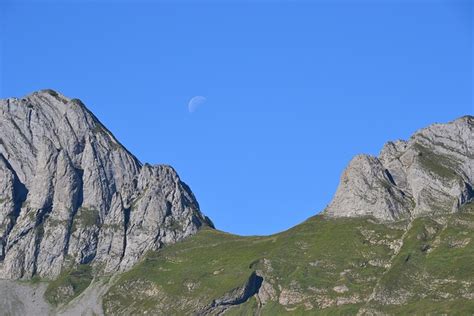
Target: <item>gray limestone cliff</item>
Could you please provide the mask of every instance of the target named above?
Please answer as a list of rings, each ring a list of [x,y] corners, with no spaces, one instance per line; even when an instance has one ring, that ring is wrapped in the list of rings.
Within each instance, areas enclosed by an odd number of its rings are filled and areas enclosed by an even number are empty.
[[[325,210],[325,214],[330,217],[343,217],[372,216],[383,221],[390,221],[407,218],[411,218],[436,213],[456,212],[463,205],[474,198],[473,186],[474,180],[474,116],[465,116],[454,121],[444,124],[435,124],[418,131],[407,141],[387,142],[378,157],[360,155],[355,157],[343,173],[335,197]]]
[[[201,226],[212,226],[210,220],[201,213],[196,198],[171,167],[144,165],[124,148],[114,137],[78,99],[70,99],[52,90],[43,90],[20,99],[14,98],[0,100],[0,278],[14,279],[34,277],[53,278],[59,275],[64,266],[78,264],[89,264],[104,272],[122,271],[132,266],[149,250],[155,250],[166,244],[173,243],[197,232]]]

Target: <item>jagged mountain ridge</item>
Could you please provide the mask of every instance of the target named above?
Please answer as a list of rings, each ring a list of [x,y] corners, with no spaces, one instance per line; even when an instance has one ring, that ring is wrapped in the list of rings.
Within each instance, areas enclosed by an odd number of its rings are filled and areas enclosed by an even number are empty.
[[[332,217],[353,217],[370,215],[380,220],[389,221],[411,218],[438,213],[456,212],[465,204],[474,198],[473,184],[474,180],[474,116],[466,116],[445,124],[434,124],[418,131],[407,141],[400,140],[386,143],[378,158],[367,155],[358,155],[351,161],[341,177],[340,183],[334,198],[325,210],[325,214]]]
[[[195,233],[202,226],[212,226],[211,221],[200,212],[198,203],[190,190],[179,178],[173,167],[162,165],[156,166],[144,165],[121,145],[79,99],[70,99],[52,90],[41,90],[21,99],[13,98],[0,100],[0,278],[29,278],[36,275],[45,278],[55,278],[65,265],[90,264],[103,272],[121,271],[131,267],[147,250],[155,250],[166,244],[173,243]]]

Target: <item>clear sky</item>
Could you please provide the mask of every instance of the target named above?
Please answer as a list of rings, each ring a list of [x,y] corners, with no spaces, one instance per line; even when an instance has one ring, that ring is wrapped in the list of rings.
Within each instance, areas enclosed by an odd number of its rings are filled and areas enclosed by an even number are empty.
[[[225,1],[41,1],[1,0],[0,97],[21,96],[42,88],[53,88],[68,96],[81,98],[122,143],[143,162],[171,164],[190,186],[197,197],[202,209],[220,229],[240,234],[269,234],[289,228],[324,209],[334,193],[341,173],[353,155],[360,153],[377,154],[386,140],[408,137],[416,130],[433,122],[445,122],[466,114],[473,114],[472,1]],[[196,95],[200,97],[189,109],[187,102]]]

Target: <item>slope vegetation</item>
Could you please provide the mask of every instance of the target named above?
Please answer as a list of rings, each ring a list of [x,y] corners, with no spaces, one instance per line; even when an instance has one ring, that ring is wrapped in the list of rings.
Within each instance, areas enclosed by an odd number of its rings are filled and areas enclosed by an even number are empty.
[[[386,224],[377,223],[371,218],[329,219],[322,215],[316,216],[300,225],[282,233],[266,237],[241,237],[209,229],[204,230],[182,242],[148,254],[145,260],[121,276],[104,297],[104,309],[107,314],[200,314],[250,314],[271,315],[286,313],[291,314],[348,314],[381,312],[396,313],[434,312],[441,313],[474,313],[474,272],[472,264],[474,257],[474,207],[469,203],[457,213],[443,216],[418,218],[412,222],[403,221]],[[261,278],[255,282],[253,292],[242,293],[252,287],[252,274]]]

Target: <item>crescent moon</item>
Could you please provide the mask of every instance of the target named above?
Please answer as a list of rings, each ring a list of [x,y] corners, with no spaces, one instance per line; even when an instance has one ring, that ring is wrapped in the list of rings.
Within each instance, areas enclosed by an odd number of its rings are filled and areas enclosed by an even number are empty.
[[[206,102],[206,97],[202,96],[194,96],[193,99],[192,97],[188,103],[188,109],[190,113],[192,113],[196,111],[199,106]]]

